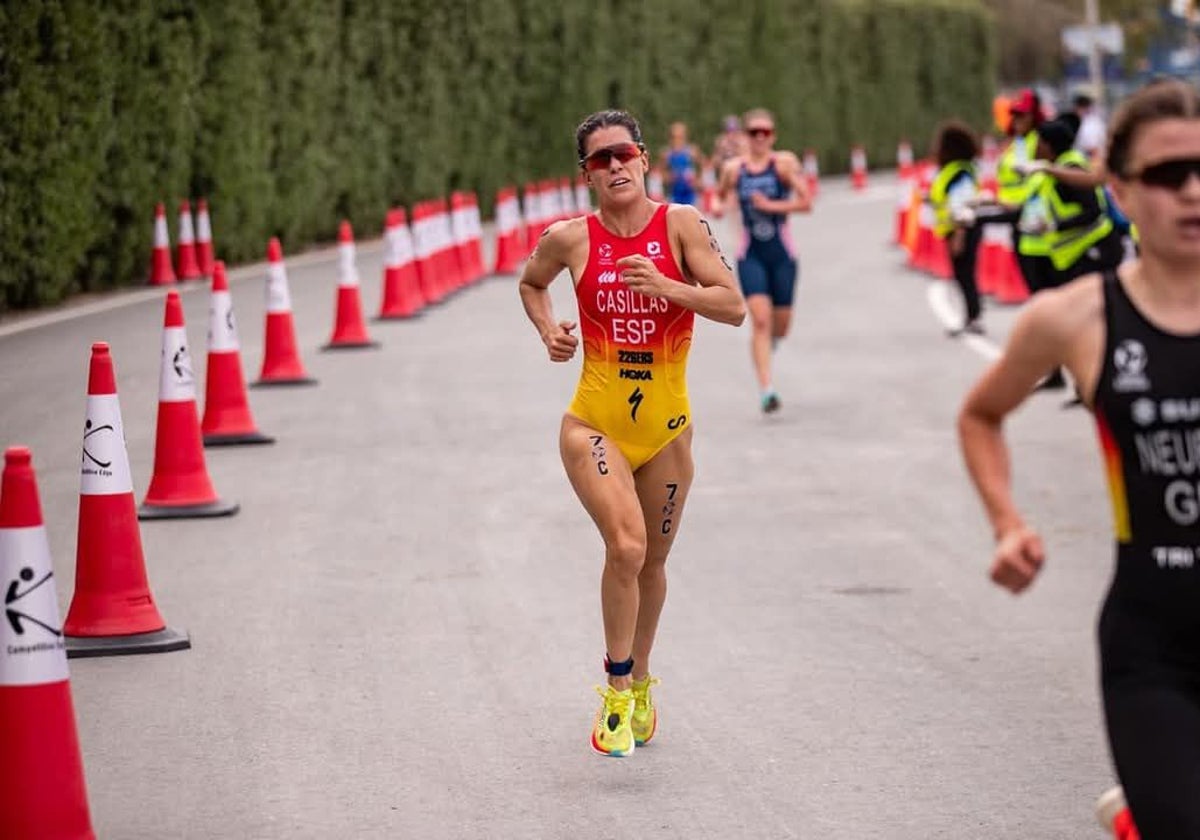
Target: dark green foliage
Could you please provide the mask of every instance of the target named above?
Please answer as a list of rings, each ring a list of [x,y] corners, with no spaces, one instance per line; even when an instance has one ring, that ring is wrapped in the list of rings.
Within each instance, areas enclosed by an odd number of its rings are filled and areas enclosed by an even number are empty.
[[[863,143],[872,162],[890,165],[899,139],[910,139],[920,154],[939,119],[955,115],[984,128],[989,120],[995,51],[991,19],[972,0],[674,0],[547,3],[539,0],[42,0],[0,4],[0,309],[52,303],[73,292],[146,282],[155,202],[165,202],[174,242],[180,200],[207,197],[211,206],[217,257],[234,261],[261,257],[269,235],[280,235],[288,251],[333,238],[340,218],[349,218],[361,236],[379,233],[388,206],[474,189],[487,215],[501,186],[574,173],[574,128],[587,113],[606,107],[627,107],[642,121],[647,143],[657,156],[672,120],[689,123],[692,142],[709,151],[723,115],[762,106],[776,113],[781,148],[818,150],[824,171],[846,171],[851,143]]]

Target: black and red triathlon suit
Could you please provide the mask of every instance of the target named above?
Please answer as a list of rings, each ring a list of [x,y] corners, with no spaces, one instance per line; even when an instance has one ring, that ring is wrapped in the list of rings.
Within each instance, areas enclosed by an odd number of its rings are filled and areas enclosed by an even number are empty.
[[[1113,505],[1117,545],[1116,571],[1100,617],[1098,632],[1102,687],[1110,745],[1120,781],[1143,840],[1195,840],[1200,837],[1200,334],[1178,335],[1159,329],[1137,310],[1114,271],[1103,276],[1106,339],[1102,370],[1093,400]]]

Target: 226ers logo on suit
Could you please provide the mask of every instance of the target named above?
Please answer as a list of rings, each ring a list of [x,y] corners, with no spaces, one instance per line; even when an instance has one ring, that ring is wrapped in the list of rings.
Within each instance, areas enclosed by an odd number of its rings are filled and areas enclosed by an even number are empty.
[[[601,243],[598,247],[597,251],[600,265],[613,265],[613,250],[611,244],[607,243]]]
[[[662,259],[662,243],[657,241],[649,241],[646,247],[647,255],[653,260]]]

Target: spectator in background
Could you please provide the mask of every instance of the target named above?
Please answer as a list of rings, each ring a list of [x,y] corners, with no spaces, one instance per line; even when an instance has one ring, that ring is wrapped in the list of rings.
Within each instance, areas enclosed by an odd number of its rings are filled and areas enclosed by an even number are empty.
[[[982,229],[976,225],[971,205],[977,198],[977,178],[974,161],[980,151],[975,133],[961,121],[949,120],[939,126],[933,144],[933,154],[939,167],[930,187],[929,198],[935,212],[935,233],[946,241],[956,282],[963,296],[965,313],[963,326],[948,331],[952,338],[966,332],[979,334],[984,331],[980,323],[981,305],[976,282],[976,255]]]
[[[1106,123],[1097,111],[1094,100],[1090,95],[1081,92],[1074,96],[1072,102],[1072,111],[1079,117],[1080,125],[1073,147],[1087,157],[1089,161],[1098,162],[1103,153],[1106,139]]]
[[[713,144],[712,161],[713,168],[719,174],[727,160],[747,154],[749,150],[748,138],[742,128],[741,121],[737,115],[727,115],[722,122],[722,131],[715,139]]]

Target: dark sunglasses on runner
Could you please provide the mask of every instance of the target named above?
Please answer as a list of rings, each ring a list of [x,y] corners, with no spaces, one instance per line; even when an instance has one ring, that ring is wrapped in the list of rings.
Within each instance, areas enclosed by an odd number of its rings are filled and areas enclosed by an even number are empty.
[[[746,130],[747,133],[750,137],[761,138],[771,137],[774,133],[774,129],[765,127],[753,127]]]
[[[1128,177],[1132,180],[1136,180],[1147,186],[1165,188],[1177,190],[1183,187],[1190,175],[1194,174],[1200,177],[1200,158],[1189,158],[1163,161],[1143,168],[1138,173],[1131,173]]]
[[[581,166],[588,171],[600,170],[609,168],[613,159],[617,159],[622,164],[626,164],[642,154],[642,147],[632,142],[611,145],[595,150],[580,161]]]

